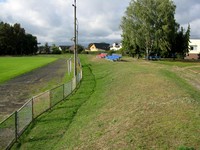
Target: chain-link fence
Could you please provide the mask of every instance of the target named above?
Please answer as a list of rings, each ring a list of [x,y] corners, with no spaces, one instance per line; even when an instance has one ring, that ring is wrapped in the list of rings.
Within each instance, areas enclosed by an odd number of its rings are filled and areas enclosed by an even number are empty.
[[[9,147],[9,145],[11,145],[17,137],[16,136],[16,113],[14,113],[11,115],[5,120],[0,124],[0,149],[5,149]]]
[[[82,70],[80,66],[77,76],[70,81],[57,87],[43,93],[34,97],[26,102],[21,108],[14,113],[12,114],[6,119],[0,123],[0,150],[7,149],[11,147],[14,142],[16,142],[20,135],[25,131],[27,127],[32,121],[43,113],[51,108],[71,94],[76,88],[82,78]]]

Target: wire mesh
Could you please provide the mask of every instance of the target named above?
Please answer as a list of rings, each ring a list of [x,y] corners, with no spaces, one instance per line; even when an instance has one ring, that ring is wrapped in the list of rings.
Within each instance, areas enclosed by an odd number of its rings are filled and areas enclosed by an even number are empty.
[[[73,78],[72,81],[72,91],[75,90],[76,86],[76,78]]]
[[[66,97],[70,95],[72,91],[72,82],[71,81],[65,84],[64,85],[64,97]]]
[[[3,149],[9,149],[16,140],[32,121],[32,120],[40,115],[50,108],[52,107],[61,101],[66,97],[69,96],[76,87],[79,82],[81,81],[82,77],[82,70],[81,66],[78,66],[80,70],[76,77],[74,78],[69,82],[59,86],[49,91],[47,91],[39,95],[34,97],[25,104],[17,111],[11,115],[6,119],[2,122],[0,124],[0,150]],[[71,71],[72,65],[71,60],[70,58],[69,68]]]
[[[11,115],[5,120],[0,124],[0,149],[6,149],[15,139],[15,113],[14,113]]]
[[[50,91],[47,91],[37,96],[33,97],[33,118],[36,118],[37,117],[44,112],[50,108]]]
[[[50,95],[51,107],[58,103],[59,102],[64,99],[64,85],[60,85],[62,86],[59,86],[51,90],[50,91]]]
[[[81,79],[81,73],[78,73],[77,78],[77,82],[79,83]]]
[[[30,100],[22,107],[17,112],[17,117],[18,121],[17,123],[18,131],[18,135],[20,135],[30,123],[32,120],[32,99]]]

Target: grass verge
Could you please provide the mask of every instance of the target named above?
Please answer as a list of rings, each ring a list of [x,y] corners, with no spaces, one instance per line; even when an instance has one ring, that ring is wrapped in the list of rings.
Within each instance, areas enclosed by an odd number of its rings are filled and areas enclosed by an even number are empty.
[[[30,127],[21,138],[17,144],[12,149],[16,149],[82,149],[171,149],[191,148],[198,149],[200,146],[200,118],[200,108],[198,90],[183,79],[178,76],[169,65],[162,65],[155,63],[144,61],[138,61],[130,58],[126,58],[122,61],[113,63],[102,59],[95,58],[95,56],[86,55],[82,56],[83,72],[83,79],[80,87],[74,95],[57,106],[36,120],[35,124]]]

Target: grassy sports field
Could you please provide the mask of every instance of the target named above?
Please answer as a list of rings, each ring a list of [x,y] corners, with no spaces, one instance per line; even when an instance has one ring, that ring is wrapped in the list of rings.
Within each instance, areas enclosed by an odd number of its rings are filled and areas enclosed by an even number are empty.
[[[1,83],[0,88],[0,122],[13,112],[18,109],[30,98],[54,87],[66,82],[71,79],[71,74],[70,77],[67,73],[67,64],[66,60],[71,56],[69,55],[41,55],[43,56],[21,57],[0,57],[0,79]]]
[[[0,83],[4,82],[10,79],[25,73],[30,72],[30,71],[43,66],[51,62],[56,60],[58,58],[50,57],[0,57]]]
[[[64,149],[131,149],[183,149],[190,148],[196,149],[200,148],[200,102],[199,87],[191,82],[195,77],[199,81],[199,77],[200,63],[172,62],[135,60],[131,58],[125,58],[120,62],[112,62],[102,59],[98,59],[94,56],[88,55],[83,55],[81,59],[83,66],[83,80],[77,92],[54,108],[37,119],[29,128],[20,139],[18,143],[14,145],[13,149],[53,149],[57,150]]]

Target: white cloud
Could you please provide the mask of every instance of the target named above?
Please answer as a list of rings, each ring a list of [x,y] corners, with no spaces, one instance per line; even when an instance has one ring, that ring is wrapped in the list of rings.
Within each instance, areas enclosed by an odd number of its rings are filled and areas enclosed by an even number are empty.
[[[178,23],[185,28],[187,28],[188,24],[190,24],[191,30],[191,38],[200,38],[200,33],[199,29],[200,25],[200,19],[199,15],[200,5],[200,1],[198,0],[174,0],[175,3],[177,7],[176,11],[176,15],[175,16]]]
[[[41,0],[43,1],[35,0],[0,0],[0,20],[13,24],[16,23],[20,23],[23,28],[25,28],[26,32],[30,33],[38,37],[38,41],[43,43],[46,42],[60,43],[63,42],[68,43],[72,43],[71,39],[73,36],[74,29],[73,28],[73,17],[74,13],[72,5],[75,0]],[[127,6],[128,6],[130,0],[77,0],[77,16],[79,24],[79,43],[89,44],[91,42],[108,42],[119,41],[121,37],[120,35],[121,33],[119,26],[120,26],[121,18],[123,16]],[[176,16],[178,23],[185,27],[189,22],[191,26],[191,33],[192,35],[200,38],[200,33],[198,30],[200,24],[198,12],[200,9],[200,4],[199,0],[174,0],[177,7]]]
[[[100,1],[96,0],[90,1],[92,0],[81,0],[83,1],[79,1],[78,6],[79,11],[78,12],[78,17],[80,21],[81,28],[81,32],[85,35],[86,35],[85,40],[86,38],[88,42],[106,42],[106,40],[110,42],[111,41],[120,41],[121,37],[120,34],[121,34],[119,26],[120,26],[121,18],[124,14],[124,12],[127,6],[128,6],[129,0],[115,0],[113,3],[113,0],[102,0]],[[112,36],[112,35],[118,33],[118,35],[116,36]]]
[[[56,2],[53,0],[45,0],[41,1],[31,0],[8,0],[0,3],[0,8],[1,20],[12,24],[16,23],[20,23],[22,27],[24,27],[26,31],[32,34],[37,36],[39,41],[42,42],[66,42],[67,40],[63,38],[60,38],[60,35],[65,35],[65,38],[67,38],[67,34],[71,34],[72,26],[73,23],[72,18],[72,10],[71,3],[68,2],[70,1],[62,0],[57,0]]]

